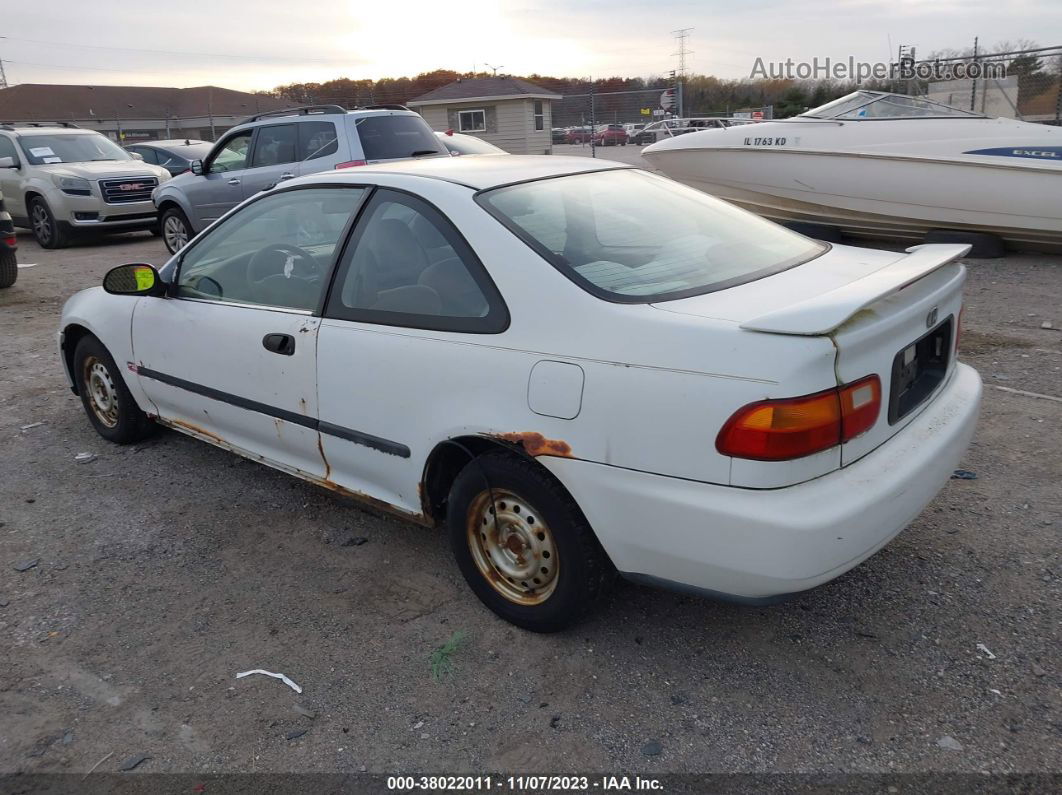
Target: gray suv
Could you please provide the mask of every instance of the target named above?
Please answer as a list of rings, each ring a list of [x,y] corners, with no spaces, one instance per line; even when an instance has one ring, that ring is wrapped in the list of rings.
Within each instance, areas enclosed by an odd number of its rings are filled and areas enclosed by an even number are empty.
[[[159,186],[152,195],[167,248],[174,254],[193,237],[242,201],[285,180],[310,173],[402,159],[450,155],[420,115],[400,105],[371,106],[350,111],[334,104],[287,109],[253,116],[227,131],[203,160],[191,163],[191,170]]]

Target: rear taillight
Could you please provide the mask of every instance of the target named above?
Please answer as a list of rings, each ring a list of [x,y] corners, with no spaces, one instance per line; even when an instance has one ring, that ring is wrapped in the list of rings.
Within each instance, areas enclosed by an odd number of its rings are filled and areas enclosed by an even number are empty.
[[[354,160],[336,164],[333,169],[343,169],[347,168],[367,165],[367,161],[363,160]]]
[[[790,460],[822,451],[846,442],[871,428],[879,415],[881,403],[880,379],[873,375],[840,387],[801,397],[760,401],[741,408],[725,423],[716,440],[716,447],[721,454],[740,458],[770,461]]]
[[[17,244],[17,238],[15,234],[6,235],[1,238],[6,245],[14,248]]]

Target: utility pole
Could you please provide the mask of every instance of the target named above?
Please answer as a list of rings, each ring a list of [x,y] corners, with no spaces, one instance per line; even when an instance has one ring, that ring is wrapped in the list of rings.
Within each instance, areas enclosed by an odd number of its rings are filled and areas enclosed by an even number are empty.
[[[210,135],[211,141],[216,141],[215,124],[212,109],[212,85],[208,89],[208,112],[210,131]]]
[[[496,76],[499,68],[504,68],[504,65],[497,66],[493,66],[488,63],[484,62],[484,65],[492,70],[493,75]]]
[[[685,118],[684,93],[684,85],[687,67],[687,56],[694,54],[687,46],[690,33],[694,27],[671,31],[678,44],[678,50],[671,55],[679,57],[677,73],[676,97],[678,114],[679,118]]]
[[[4,60],[0,59],[0,89],[8,88],[8,84],[5,73],[3,65],[3,61]]]
[[[977,81],[976,77],[971,79],[971,86],[970,109],[971,111],[975,110],[976,104]],[[978,58],[978,53],[979,37],[975,37],[973,52],[973,61],[976,65]]]

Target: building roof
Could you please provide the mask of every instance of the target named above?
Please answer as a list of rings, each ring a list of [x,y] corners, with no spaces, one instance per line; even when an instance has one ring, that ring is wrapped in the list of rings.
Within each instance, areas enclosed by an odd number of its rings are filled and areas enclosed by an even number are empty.
[[[532,97],[537,98],[560,99],[562,96],[527,81],[510,77],[491,77],[487,78],[460,79],[426,93],[407,102],[407,105],[420,105],[449,103],[473,99],[495,99]]]
[[[575,156],[505,155],[503,156],[443,157],[396,161],[337,171],[319,172],[284,184],[289,186],[298,182],[357,182],[372,174],[409,176],[444,180],[480,190],[516,183],[587,172],[635,168],[631,165],[607,160]]]
[[[134,86],[112,86],[33,84],[26,83],[0,90],[0,121],[60,120],[100,118],[113,119],[117,113],[122,119],[188,118],[212,114],[216,116],[247,116],[255,113],[284,108],[293,105],[290,101],[212,86],[181,88]]]

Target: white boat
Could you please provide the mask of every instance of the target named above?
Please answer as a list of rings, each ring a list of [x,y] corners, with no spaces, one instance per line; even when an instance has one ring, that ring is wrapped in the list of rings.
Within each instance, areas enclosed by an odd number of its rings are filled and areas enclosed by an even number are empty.
[[[648,162],[668,176],[775,220],[827,224],[853,235],[878,238],[921,239],[932,230],[991,233],[1017,247],[1047,250],[1062,249],[1062,128],[986,116],[915,97],[861,90],[790,119],[732,128],[708,130],[659,141],[641,152]]]

